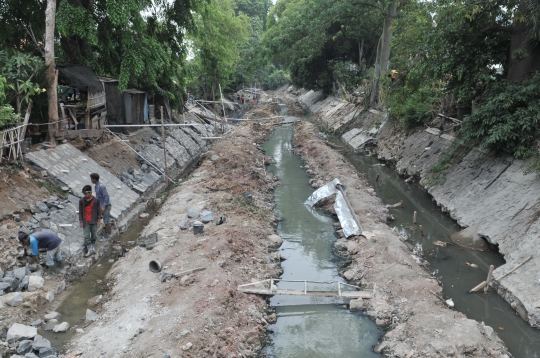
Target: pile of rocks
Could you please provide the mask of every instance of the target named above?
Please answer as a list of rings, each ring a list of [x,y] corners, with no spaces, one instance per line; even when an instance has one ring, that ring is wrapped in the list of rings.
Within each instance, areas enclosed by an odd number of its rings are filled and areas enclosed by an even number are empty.
[[[5,273],[0,270],[0,296],[5,293],[14,292],[20,292],[24,290],[35,291],[44,285],[44,280],[42,277],[42,271],[30,272],[30,269],[26,267],[22,267],[11,271],[6,271]],[[22,303],[22,295],[19,303],[16,299],[11,305],[10,302],[11,300],[6,303],[9,305],[16,306]]]
[[[12,358],[54,358],[58,357],[56,348],[52,347],[50,341],[39,335],[35,327],[28,326],[17,323],[14,323],[9,329],[6,336],[2,337],[7,341],[0,342],[3,353],[10,353]]]
[[[159,179],[160,175],[154,172],[153,168],[149,167],[145,162],[141,166],[140,170],[130,168],[125,172],[118,176],[120,180],[130,188],[139,193],[139,194],[143,193]]]

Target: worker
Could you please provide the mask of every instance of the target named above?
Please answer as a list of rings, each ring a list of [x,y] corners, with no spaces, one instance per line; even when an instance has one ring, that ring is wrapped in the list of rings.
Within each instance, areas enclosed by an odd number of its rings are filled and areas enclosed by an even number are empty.
[[[62,240],[58,236],[51,232],[40,231],[29,235],[26,233],[21,231],[18,235],[19,241],[24,245],[30,245],[32,249],[30,264],[35,263],[39,257],[39,249],[47,249],[46,264],[49,267],[54,266],[54,258],[59,262],[63,261],[60,247]]]
[[[245,98],[244,94],[242,94],[241,99],[241,103],[244,104]]]

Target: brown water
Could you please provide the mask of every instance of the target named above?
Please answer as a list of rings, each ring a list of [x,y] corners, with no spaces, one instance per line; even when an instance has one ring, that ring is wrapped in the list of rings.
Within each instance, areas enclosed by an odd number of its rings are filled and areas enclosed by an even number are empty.
[[[68,288],[69,289],[56,299],[63,300],[56,310],[62,315],[60,322],[69,322],[71,329],[64,333],[56,333],[39,329],[38,333],[47,339],[51,341],[51,345],[55,347],[60,351],[71,338],[77,334],[76,329],[80,328],[84,329],[86,325],[85,318],[87,309],[95,310],[87,304],[88,299],[102,294],[108,290],[105,284],[105,277],[113,265],[118,259],[118,252],[112,248],[114,246],[119,245],[128,250],[132,248],[136,245],[136,241],[140,233],[149,222],[156,212],[157,208],[149,209],[150,218],[142,220],[138,220],[131,224],[113,243],[109,249],[85,275]],[[133,244],[128,244],[128,241],[133,241]],[[130,255],[128,251],[126,255]]]

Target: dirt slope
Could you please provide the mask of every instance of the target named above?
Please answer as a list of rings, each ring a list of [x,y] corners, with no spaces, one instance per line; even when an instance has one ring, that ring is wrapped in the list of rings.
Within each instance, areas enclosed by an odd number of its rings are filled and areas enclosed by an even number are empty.
[[[237,285],[280,275],[279,254],[273,253],[272,242],[266,236],[273,234],[276,220],[268,203],[272,201],[274,187],[279,184],[275,178],[263,169],[263,155],[258,144],[266,140],[272,126],[268,122],[263,125],[254,123],[237,127],[207,153],[203,162],[186,181],[173,190],[168,199],[141,235],[148,235],[159,229],[157,246],[151,251],[138,246],[117,262],[108,275],[112,288],[109,298],[98,311],[101,319],[87,326],[84,332],[70,344],[69,354],[82,352],[81,357],[116,356],[139,357],[163,357],[166,353],[172,357],[229,357],[254,356],[264,341],[266,321],[274,319],[263,298],[237,292]],[[221,214],[227,217],[226,223],[218,226],[211,222],[206,224],[202,235],[194,235],[192,230],[181,230],[178,225],[187,220],[187,209],[200,211],[211,210],[214,214],[214,223]],[[162,272],[175,273],[203,266],[205,270],[190,275],[194,282],[184,285],[176,278],[162,283],[160,279]],[[147,269],[150,260],[159,260],[164,266],[161,273],[152,273]]]

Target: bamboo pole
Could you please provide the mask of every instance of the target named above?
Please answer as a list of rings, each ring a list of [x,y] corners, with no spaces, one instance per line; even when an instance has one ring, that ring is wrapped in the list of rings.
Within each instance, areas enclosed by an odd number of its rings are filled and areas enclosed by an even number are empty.
[[[163,114],[164,116],[163,110],[163,106],[160,106],[161,116],[162,135],[162,139],[164,155],[164,163],[165,169],[164,167],[166,178],[166,187],[170,186],[169,185],[169,176],[167,164],[166,144],[166,139],[165,134],[164,123]]]
[[[507,273],[497,278],[495,278],[496,281],[500,281],[501,280],[507,276],[512,273],[523,265],[531,259],[533,258],[533,255],[530,255],[530,256],[513,269],[511,270]],[[486,283],[488,282],[484,281],[482,282],[469,291],[471,293],[476,292],[481,289],[485,287],[488,284]]]
[[[417,220],[417,211],[414,211],[413,218],[413,224],[416,224]]]
[[[484,288],[484,294],[487,294],[487,291],[492,278],[492,274],[494,269],[494,266],[492,265],[490,265],[486,282],[486,286]]]

